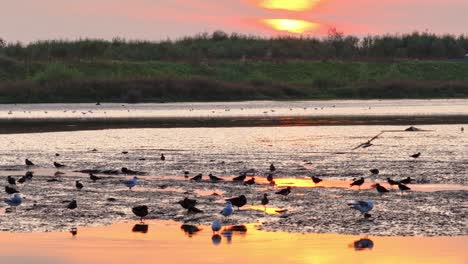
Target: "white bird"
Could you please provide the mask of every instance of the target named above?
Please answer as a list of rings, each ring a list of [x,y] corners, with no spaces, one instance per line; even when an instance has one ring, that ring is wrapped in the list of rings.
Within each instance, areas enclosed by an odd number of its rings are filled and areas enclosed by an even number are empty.
[[[126,186],[129,187],[130,191],[134,186],[136,186],[138,182],[138,178],[135,176],[130,180],[121,180],[120,182]]]
[[[371,215],[367,213],[372,210],[374,205],[372,201],[354,201],[348,204],[350,207],[359,211],[363,214],[364,214],[364,217],[367,218],[371,216]]]
[[[4,202],[10,206],[15,208],[20,205],[23,201],[23,199],[19,193],[15,193],[12,197],[8,199],[4,199]]]
[[[233,213],[232,204],[230,201],[227,201],[226,206],[220,213],[224,216],[226,217],[230,216]]]

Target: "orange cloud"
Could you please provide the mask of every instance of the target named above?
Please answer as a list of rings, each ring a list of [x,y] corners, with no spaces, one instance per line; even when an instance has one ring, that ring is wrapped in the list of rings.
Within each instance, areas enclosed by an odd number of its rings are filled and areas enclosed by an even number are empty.
[[[319,24],[303,20],[291,19],[263,19],[262,22],[267,25],[276,30],[286,32],[298,34],[308,33],[314,31],[319,28]]]
[[[276,9],[292,11],[300,11],[309,10],[313,8],[315,6],[323,0],[253,0],[257,6],[268,9]]]

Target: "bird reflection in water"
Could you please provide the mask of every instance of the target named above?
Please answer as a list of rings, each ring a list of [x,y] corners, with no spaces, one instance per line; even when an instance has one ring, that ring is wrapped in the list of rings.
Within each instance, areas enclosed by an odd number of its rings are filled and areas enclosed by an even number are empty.
[[[371,250],[373,249],[374,245],[373,241],[367,238],[363,238],[356,241],[354,241],[350,247],[354,247],[354,248],[356,251]]]
[[[236,234],[245,235],[247,231],[247,227],[244,225],[235,225],[233,226],[229,226],[224,229],[222,233],[222,236],[225,237],[226,240],[229,245],[232,241],[232,237],[236,232]]]
[[[77,234],[78,232],[78,231],[76,227],[74,227],[70,229],[70,232],[74,238]]]
[[[138,223],[140,224],[135,224],[132,229],[132,232],[141,233],[147,233],[149,228],[148,229],[148,225],[143,223]]]
[[[211,238],[213,245],[219,245],[221,243],[222,237],[220,235],[216,234],[211,237]]]
[[[191,237],[198,232],[202,230],[196,226],[192,225],[184,224],[181,227],[181,228],[184,232],[184,233],[190,237]]]

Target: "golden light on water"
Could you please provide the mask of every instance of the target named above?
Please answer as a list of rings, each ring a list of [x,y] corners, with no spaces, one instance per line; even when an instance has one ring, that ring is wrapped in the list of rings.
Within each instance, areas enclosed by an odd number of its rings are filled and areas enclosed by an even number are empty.
[[[258,1],[259,6],[269,9],[279,9],[293,11],[301,11],[310,9],[320,2],[320,0],[262,0]]]
[[[289,19],[264,19],[263,22],[264,23],[269,26],[276,30],[281,31],[292,33],[300,34],[313,31],[316,30],[319,26],[319,24],[303,20]]]

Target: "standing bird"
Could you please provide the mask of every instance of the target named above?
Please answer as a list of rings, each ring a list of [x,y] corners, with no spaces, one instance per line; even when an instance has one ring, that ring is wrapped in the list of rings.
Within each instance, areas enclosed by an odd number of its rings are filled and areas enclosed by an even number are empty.
[[[72,200],[67,206],[68,209],[72,210],[77,208],[77,202],[76,200]]]
[[[27,171],[24,176],[23,176],[18,180],[19,181],[17,182],[22,184],[26,182],[27,181],[31,181],[33,176],[33,172],[31,171]]]
[[[359,178],[361,179],[355,180],[350,184],[350,187],[357,186],[358,186],[360,190],[360,187],[365,181],[363,177]]]
[[[269,201],[267,197],[268,195],[265,193],[261,201],[261,203],[264,207],[264,208],[266,212],[266,206],[269,202]]]
[[[315,185],[317,185],[319,183],[323,181],[323,180],[318,177],[314,176],[311,176],[311,178]]]
[[[387,181],[390,186],[398,185],[399,182],[397,181],[395,181],[389,178],[387,178]]]
[[[82,183],[81,182],[77,180],[76,182],[75,180],[75,185],[78,190],[80,190],[84,187]]]
[[[213,220],[212,227],[213,234],[214,234],[219,231],[221,230],[222,226],[221,222],[219,220],[215,220],[214,222]]]
[[[76,227],[74,227],[70,229],[70,234],[71,232],[72,236],[76,236],[78,232]]]
[[[197,202],[196,200],[187,198],[183,198],[185,199],[178,202],[178,204],[180,204],[184,209],[188,209],[195,206]]]
[[[9,186],[5,186],[5,192],[9,194],[13,194],[18,193],[20,192],[15,188]]]
[[[164,154],[161,154],[161,158],[160,156],[161,161],[165,161],[166,158],[165,158]]]
[[[276,169],[273,163],[271,163],[269,168],[270,172],[272,172],[276,171]]]
[[[129,187],[130,191],[134,186],[136,186],[138,182],[138,179],[135,175],[132,179],[128,180],[121,180],[120,182],[126,186]]]
[[[232,204],[229,200],[228,202],[227,200],[225,208],[220,212],[223,216],[228,217],[233,213]]]
[[[215,183],[219,181],[221,181],[224,179],[215,176],[210,173],[209,175],[208,175],[211,182]]]
[[[399,183],[398,186],[402,194],[403,194],[404,191],[409,191],[412,189],[407,186],[403,184]]]
[[[253,176],[252,178],[244,182],[244,185],[251,185],[255,184],[255,179]]]
[[[63,164],[61,164],[57,162],[53,162],[53,165],[57,168],[65,167],[65,165]]]
[[[406,177],[408,178],[399,181],[399,183],[404,184],[409,184],[414,180],[409,177]]]
[[[378,183],[376,184],[375,185],[376,189],[380,195],[384,195],[382,194],[389,192],[386,188],[382,186]]]
[[[29,159],[25,159],[25,164],[28,166],[34,166],[35,164],[31,161]]]
[[[374,175],[378,175],[380,171],[377,169],[370,169],[369,171]]]
[[[202,179],[202,174],[201,173],[191,178],[190,180],[197,181],[195,182],[200,182]]]
[[[247,200],[245,195],[239,195],[241,196],[230,198],[225,200],[228,201],[233,205],[239,208],[237,209],[240,210],[240,207],[245,206],[243,205],[247,204]]]
[[[289,185],[287,188],[279,190],[280,191],[275,192],[275,194],[281,195],[285,197],[287,197],[291,192],[291,188]]]
[[[274,182],[273,174],[272,173],[268,173],[267,180],[267,181],[271,183],[273,180]]]
[[[15,208],[15,212],[16,211],[16,207],[20,205],[23,201],[23,199],[20,194],[16,193],[12,196],[12,197],[8,199],[4,199],[4,202],[11,207]]]
[[[410,156],[410,157],[415,159],[420,157],[421,153],[419,152],[417,153]]]
[[[13,176],[9,176],[8,175],[7,180],[10,185],[16,185],[16,181],[15,178],[11,177]]]
[[[350,203],[347,204],[351,207],[349,208],[355,209],[361,212],[365,218],[367,218],[371,217],[371,214],[367,213],[372,210],[374,205],[372,201],[354,201]]]
[[[238,176],[233,178],[233,181],[236,182],[243,182],[245,179],[247,175],[245,172],[243,172]]]
[[[95,175],[92,173],[89,174],[91,180],[94,182],[96,182],[96,181],[101,179],[102,178]]]
[[[141,205],[143,206],[137,206],[132,208],[132,212],[137,216],[140,217],[140,222],[143,223],[143,218],[147,216],[148,214],[148,207],[145,205]]]

